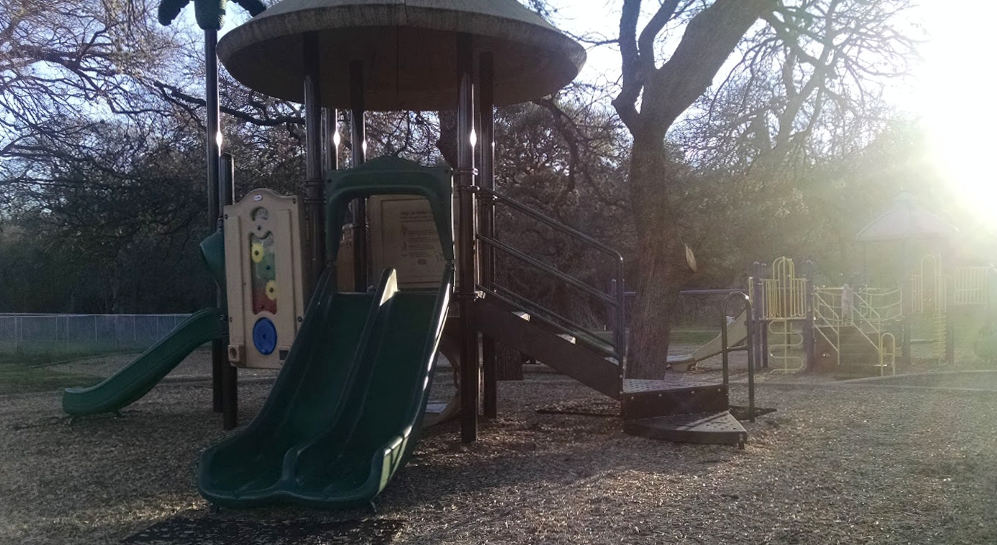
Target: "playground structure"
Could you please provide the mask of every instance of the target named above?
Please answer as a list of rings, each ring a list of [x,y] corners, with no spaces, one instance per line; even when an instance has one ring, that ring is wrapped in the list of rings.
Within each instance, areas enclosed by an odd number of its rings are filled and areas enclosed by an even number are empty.
[[[807,263],[801,275],[791,258],[781,257],[768,264],[755,263],[745,291],[752,303],[751,313],[728,321],[720,336],[687,355],[670,356],[669,361],[675,370],[688,370],[698,362],[721,352],[721,347],[739,345],[751,331],[754,362],[775,373],[792,373],[809,370],[851,374],[895,374],[898,357],[903,356],[903,364],[911,363],[910,344],[929,344],[933,358],[939,363],[954,363],[954,317],[970,309],[980,309],[990,316],[992,267],[962,264],[946,267],[941,256],[930,253],[921,259],[919,265],[900,287],[880,288],[855,285],[815,286],[812,264]],[[687,290],[686,295],[721,294],[731,290]],[[927,333],[922,338],[914,338],[917,332]],[[725,336],[729,339],[726,345],[720,339]]]
[[[494,191],[494,106],[517,103],[553,93],[575,78],[584,61],[585,49],[514,0],[458,4],[446,1],[284,0],[228,33],[218,44],[218,55],[232,76],[252,89],[271,96],[305,103],[306,173],[301,195],[283,197],[260,189],[233,204],[231,157],[224,155],[216,194],[219,229],[202,243],[202,252],[222,294],[218,309],[206,309],[111,378],[93,388],[67,391],[62,402],[67,412],[78,415],[118,410],[142,396],[190,351],[209,340],[227,347],[225,364],[216,369],[215,393],[227,428],[236,427],[236,367],[278,367],[282,370],[263,408],[246,428],[202,454],[197,487],[211,503],[237,507],[287,501],[332,509],[364,504],[379,493],[410,455],[425,417],[437,348],[458,347],[451,360],[459,369],[460,438],[466,442],[477,440],[479,411],[489,418],[497,415],[495,341],[500,341],[620,402],[625,432],[659,439],[743,445],[748,434],[729,411],[728,384],[693,380],[679,373],[664,380],[627,379],[623,281],[610,293],[550,265],[495,235],[496,206],[533,220],[605,256],[617,279],[623,277],[622,257],[614,249]],[[457,107],[457,159],[453,169],[428,167],[389,157],[365,161],[364,114],[366,110],[439,110]],[[504,254],[604,304],[617,317],[608,335],[551,311],[495,281],[496,254]],[[339,170],[338,108],[350,109],[352,168]]]

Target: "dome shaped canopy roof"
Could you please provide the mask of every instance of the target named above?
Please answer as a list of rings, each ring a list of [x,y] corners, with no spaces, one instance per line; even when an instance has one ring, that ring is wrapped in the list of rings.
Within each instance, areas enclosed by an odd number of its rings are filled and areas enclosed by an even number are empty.
[[[904,192],[894,199],[894,205],[863,228],[856,236],[856,240],[861,242],[884,241],[892,241],[908,239],[924,239],[934,237],[948,237],[958,234],[958,229],[932,213],[919,206],[915,197],[911,193]]]
[[[471,35],[474,52],[493,52],[494,58],[495,103],[499,105],[518,103],[550,94],[572,81],[585,62],[585,49],[515,0],[284,0],[226,34],[216,48],[223,64],[235,78],[252,89],[268,95],[298,102],[303,102],[303,36],[314,31],[318,45],[321,96],[323,107],[349,108],[349,62],[362,61],[364,69],[364,102],[367,110],[430,110],[455,109],[457,99],[456,41],[458,32]]]

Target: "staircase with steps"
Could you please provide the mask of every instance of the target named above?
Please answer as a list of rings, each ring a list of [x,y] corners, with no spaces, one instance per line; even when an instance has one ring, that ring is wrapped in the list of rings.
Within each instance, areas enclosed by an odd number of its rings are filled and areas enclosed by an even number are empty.
[[[840,288],[823,288],[814,291],[814,305],[817,363],[819,367],[848,376],[878,376],[895,373],[896,336],[888,330],[894,324],[896,316],[892,310],[898,308],[899,299],[886,305],[869,304],[872,297],[854,294],[854,311],[843,310]]]
[[[742,448],[748,436],[740,422],[729,412],[728,389],[724,384],[691,380],[678,373],[670,374],[666,380],[651,380],[621,379],[621,370],[615,359],[605,353],[605,344],[594,340],[588,335],[568,336],[558,332],[558,328],[542,317],[511,310],[505,302],[486,296],[475,303],[474,319],[477,329],[486,335],[525,354],[607,396],[620,401],[625,433],[670,441],[737,445]]]
[[[478,245],[480,280],[476,287],[479,296],[473,304],[471,319],[475,330],[544,364],[621,403],[621,414],[625,433],[674,441],[744,445],[748,434],[729,410],[728,391],[726,384],[688,380],[682,374],[672,373],[664,380],[625,380],[626,346],[625,300],[622,282],[617,282],[613,294],[557,268],[551,264],[495,237],[489,226],[474,236]],[[613,310],[609,332],[590,329],[496,282],[494,271],[498,254],[552,278]],[[559,236],[567,236],[583,246],[612,260],[616,278],[623,279],[623,258],[616,250],[493,190],[479,188],[479,197],[485,218],[494,213],[494,207],[502,206],[506,211],[547,226]]]

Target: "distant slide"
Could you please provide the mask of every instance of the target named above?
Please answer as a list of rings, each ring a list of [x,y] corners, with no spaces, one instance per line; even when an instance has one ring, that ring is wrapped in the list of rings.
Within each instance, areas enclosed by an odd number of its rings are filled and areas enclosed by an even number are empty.
[[[65,390],[62,401],[64,412],[75,416],[114,412],[140,399],[192,352],[205,343],[221,337],[223,328],[220,311],[214,307],[196,312],[181,323],[166,337],[148,349],[136,359],[102,382],[89,388],[70,388]]]
[[[450,266],[437,290],[398,291],[394,270],[384,273],[376,293],[337,293],[335,270],[327,270],[320,279],[286,363],[260,413],[242,432],[205,451],[200,459],[198,489],[207,500],[219,506],[244,507],[275,503],[294,503],[323,508],[341,508],[364,505],[380,493],[397,470],[404,465],[417,440],[428,397],[436,353],[445,320],[453,274]]]
[[[675,356],[669,356],[667,362],[671,364],[673,369],[680,370],[687,370],[692,367],[695,363],[721,353],[722,349],[722,334],[719,335],[690,354]],[[727,326],[728,342],[729,346],[735,346],[745,341],[747,336],[746,317],[746,312],[742,312],[738,317]]]

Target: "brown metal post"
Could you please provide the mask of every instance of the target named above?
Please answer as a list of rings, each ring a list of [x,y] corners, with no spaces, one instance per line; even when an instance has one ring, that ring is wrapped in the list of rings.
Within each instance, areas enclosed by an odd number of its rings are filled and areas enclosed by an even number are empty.
[[[219,131],[219,106],[217,57],[216,52],[217,30],[207,28],[204,32],[205,44],[206,139],[208,213],[209,233],[217,228],[219,210],[218,201],[219,189],[218,185],[220,144]],[[223,388],[222,379],[225,362],[225,350],[219,338],[211,342],[212,366],[212,389],[213,411],[223,412],[222,392]],[[216,300],[220,302],[222,297],[220,286],[216,291]]]
[[[305,128],[306,136],[306,179],[304,183],[304,198],[309,252],[308,279],[305,291],[308,299],[325,265],[325,243],[322,177],[322,143],[321,132],[322,128],[319,51],[319,39],[317,33],[309,32],[304,35],[303,44]]]
[[[457,64],[459,87],[457,114],[457,167],[455,171],[455,187],[458,196],[457,251],[459,260],[456,291],[455,295],[459,306],[459,328],[461,363],[461,436],[464,443],[476,441],[479,392],[478,334],[474,326],[472,314],[475,295],[474,222],[474,182],[473,151],[470,140],[473,129],[473,88],[472,81],[473,63],[472,38],[466,34],[457,34]]]
[[[355,168],[365,163],[366,156],[365,143],[365,127],[364,74],[362,61],[351,61],[350,66],[351,137],[352,147],[352,167]],[[356,200],[353,205],[354,215],[353,236],[354,258],[354,278],[356,291],[363,292],[367,290],[368,283],[367,274],[367,224],[366,199],[361,198]]]
[[[478,140],[479,160],[478,183],[480,188],[494,190],[494,99],[493,54],[485,51],[479,58],[479,81],[478,106],[480,122]],[[494,339],[483,335],[481,343],[484,388],[483,395],[484,416],[494,419],[497,415],[497,363]],[[492,238],[494,223],[494,205],[491,199],[487,196],[479,200],[478,221],[478,228],[482,235]],[[494,251],[490,247],[478,253],[480,283],[492,289],[494,270]]]
[[[227,353],[223,351],[223,364],[221,376],[222,390],[223,430],[231,430],[238,426],[238,369],[228,361]],[[224,206],[232,204],[234,191],[234,162],[231,154],[221,155],[218,198],[219,229],[221,228],[224,211]],[[226,324],[225,332],[219,342],[222,347],[227,347],[229,343],[229,338]],[[224,314],[227,309],[222,309]]]

